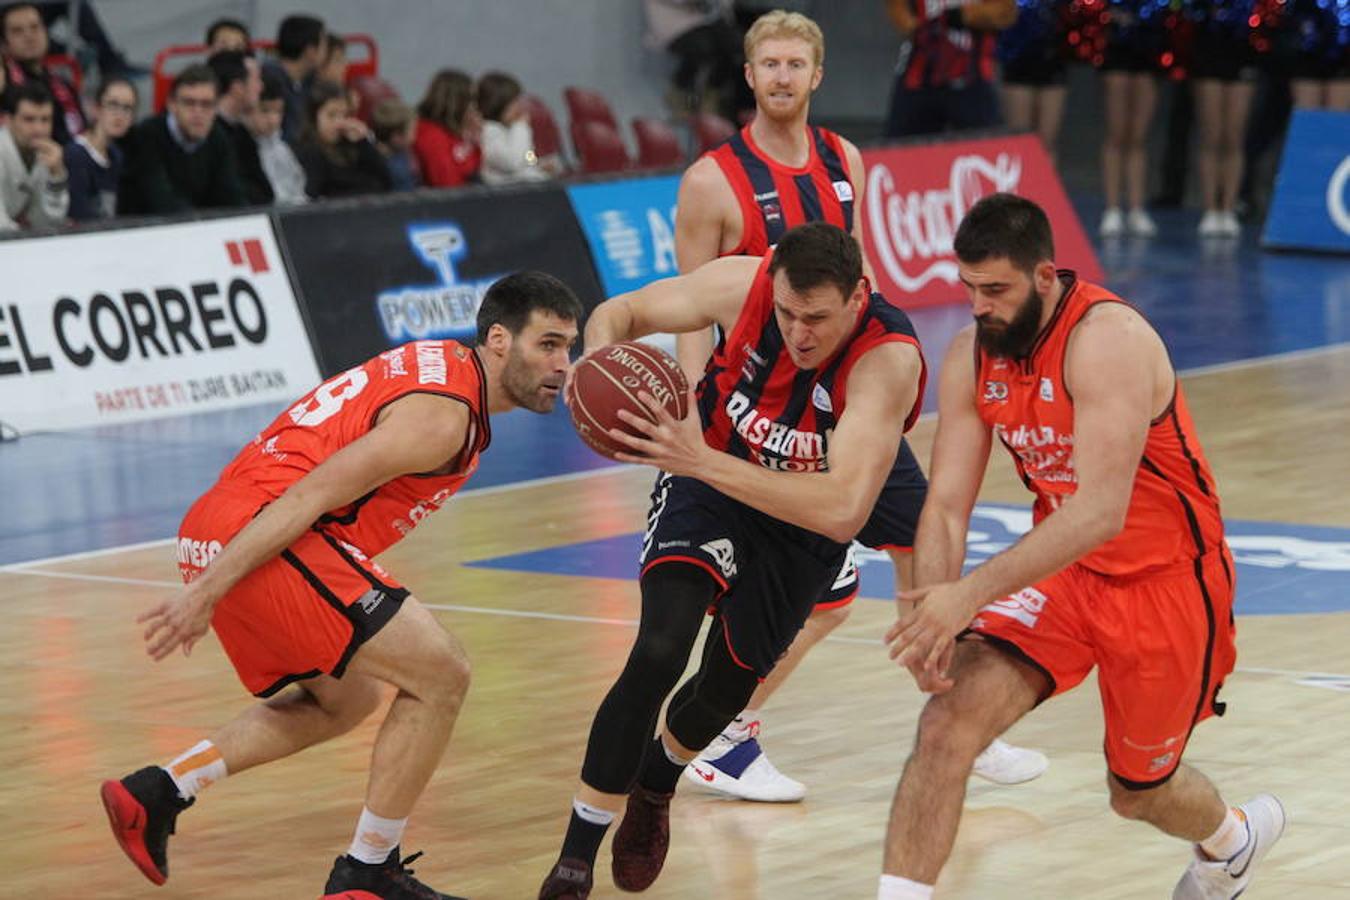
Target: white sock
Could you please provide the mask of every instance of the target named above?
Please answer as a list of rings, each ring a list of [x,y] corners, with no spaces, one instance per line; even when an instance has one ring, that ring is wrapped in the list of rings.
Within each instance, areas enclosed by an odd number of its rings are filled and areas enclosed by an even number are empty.
[[[1237,810],[1230,807],[1223,821],[1211,836],[1200,842],[1200,849],[1212,859],[1218,861],[1226,861],[1231,859],[1244,849],[1249,839],[1248,827],[1245,816]]]
[[[189,800],[210,785],[227,777],[228,773],[221,752],[208,740],[203,740],[163,767],[174,782],[182,799]]]
[[[574,798],[573,803],[573,810],[582,820],[594,825],[605,826],[611,825],[615,817],[615,813],[596,807],[592,806]]]
[[[883,874],[880,878],[877,896],[877,900],[931,900],[935,886],[927,885],[897,876]]]
[[[359,861],[368,864],[381,864],[388,858],[390,853],[401,841],[408,819],[388,819],[376,815],[364,806],[348,854]]]
[[[746,708],[723,730],[722,735],[728,739],[737,743],[743,742],[757,736],[761,721],[759,709]]]

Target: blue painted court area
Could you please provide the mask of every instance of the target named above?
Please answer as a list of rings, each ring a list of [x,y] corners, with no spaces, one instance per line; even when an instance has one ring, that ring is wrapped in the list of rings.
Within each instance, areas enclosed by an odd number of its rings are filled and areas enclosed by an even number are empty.
[[[1350,611],[1346,585],[1350,569],[1350,529],[1343,529],[1229,520],[1226,525],[1237,568],[1237,614],[1264,615]],[[641,533],[632,533],[605,539],[468,562],[471,566],[546,574],[631,579],[637,579]],[[1027,508],[980,504],[972,515],[967,548],[967,567],[974,566],[1006,548],[1031,527],[1031,512]],[[862,597],[889,601],[894,595],[893,565],[884,553],[863,549],[858,555]]]
[[[281,409],[267,405],[214,414],[55,433],[33,433],[0,444],[0,495],[6,515],[0,520],[0,564],[169,538],[187,507],[214,480],[220,468]],[[1200,242],[1195,235],[1196,213],[1167,210],[1157,216],[1161,234],[1152,241],[1128,239],[1099,246],[1108,286],[1143,309],[1166,339],[1180,370],[1350,342],[1350,267],[1343,258],[1261,253],[1254,234],[1237,241]],[[590,452],[574,435],[564,410],[543,417],[520,411],[493,418],[493,441],[470,488],[492,486],[604,467],[610,463]],[[964,303],[915,311],[913,318],[932,368],[937,369],[952,334],[971,320]],[[1085,222],[1095,222],[1098,211],[1081,207]],[[937,379],[930,378],[929,410]]]

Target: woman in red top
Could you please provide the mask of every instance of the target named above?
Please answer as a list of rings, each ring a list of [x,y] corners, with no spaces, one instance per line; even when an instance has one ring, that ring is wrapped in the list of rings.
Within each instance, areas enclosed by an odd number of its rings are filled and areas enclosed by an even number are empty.
[[[481,160],[481,152],[474,135],[476,116],[471,107],[473,83],[469,76],[459,70],[443,69],[435,75],[417,109],[419,120],[413,147],[426,187],[447,187],[458,186],[476,180]]]

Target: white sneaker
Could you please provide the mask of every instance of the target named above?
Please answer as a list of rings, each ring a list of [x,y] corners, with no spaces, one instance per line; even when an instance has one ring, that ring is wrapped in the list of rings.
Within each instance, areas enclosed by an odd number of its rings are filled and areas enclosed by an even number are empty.
[[[1132,235],[1139,237],[1152,237],[1156,235],[1157,227],[1150,215],[1142,208],[1131,209],[1128,214],[1126,223],[1129,231]]]
[[[1261,794],[1239,807],[1246,817],[1249,837],[1246,846],[1231,859],[1224,861],[1211,861],[1195,846],[1195,856],[1174,889],[1173,900],[1233,900],[1244,892],[1254,873],[1254,868],[1283,833],[1287,820],[1285,811],[1277,798],[1268,794]]]
[[[1099,235],[1104,238],[1112,238],[1122,236],[1125,230],[1125,218],[1120,208],[1108,208],[1103,214],[1099,227]]]
[[[765,755],[757,739],[752,737],[738,743],[720,734],[707,748],[686,767],[683,774],[685,778],[708,789],[742,799],[763,802],[798,802],[806,795],[806,786],[782,774]]]
[[[1011,785],[1033,780],[1045,772],[1049,764],[1047,757],[1041,752],[1011,745],[1000,739],[995,739],[975,760],[972,773],[996,784]]]
[[[1221,232],[1224,236],[1231,237],[1239,237],[1241,234],[1241,224],[1235,212],[1231,211],[1219,212]]]
[[[1197,230],[1199,236],[1207,238],[1220,237],[1226,235],[1223,213],[1216,210],[1208,210],[1203,215]]]

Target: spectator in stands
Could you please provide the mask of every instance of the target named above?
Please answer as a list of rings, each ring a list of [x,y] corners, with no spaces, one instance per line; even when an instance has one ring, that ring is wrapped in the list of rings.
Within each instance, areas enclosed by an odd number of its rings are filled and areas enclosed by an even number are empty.
[[[482,155],[474,132],[481,129],[477,111],[473,107],[473,82],[466,73],[452,69],[443,69],[435,74],[417,108],[419,118],[413,147],[424,184],[430,187],[455,187],[477,179]]]
[[[250,31],[246,25],[238,20],[230,18],[220,18],[211,23],[206,32],[204,42],[210,54],[231,50],[246,52],[251,50],[252,42]]]
[[[1102,237],[1117,237],[1127,232],[1140,237],[1156,235],[1156,226],[1145,209],[1147,182],[1147,140],[1156,107],[1157,81],[1166,37],[1162,19],[1165,9],[1147,0],[1110,0],[1107,4],[1106,47],[1098,65],[1104,87],[1105,128],[1102,147],[1102,178],[1106,207],[1099,228]],[[1122,182],[1125,190],[1128,213],[1122,211],[1121,197]]]
[[[400,191],[412,190],[420,186],[421,182],[416,161],[411,149],[415,138],[417,123],[412,110],[400,100],[386,98],[377,104],[372,112],[371,128],[376,147],[383,157],[391,178],[393,190]]]
[[[91,126],[64,148],[65,165],[69,175],[69,218],[78,222],[109,218],[116,214],[118,185],[123,171],[124,155],[118,143],[128,132],[134,121],[138,103],[138,93],[131,81],[121,76],[113,76],[101,84],[95,97],[96,108]]]
[[[1190,73],[1199,125],[1197,160],[1204,212],[1198,228],[1201,237],[1238,237],[1241,230],[1236,208],[1243,167],[1243,155],[1247,116],[1254,92],[1255,60],[1250,47],[1252,0],[1205,0],[1187,4],[1186,11],[1194,26],[1194,46]]]
[[[520,83],[512,76],[499,72],[489,72],[480,77],[475,90],[476,105],[482,118],[481,145],[482,149],[481,180],[489,184],[547,180],[557,174],[542,166],[534,148],[533,135],[526,110],[521,100],[522,90]]]
[[[308,116],[308,83],[326,57],[327,33],[324,23],[320,19],[306,15],[292,15],[283,19],[279,27],[276,44],[277,59],[268,62],[265,68],[274,70],[283,77],[285,88],[285,115],[282,127],[283,138],[294,144]]]
[[[904,42],[894,81],[885,133],[889,138],[993,127],[1001,122],[994,82],[996,34],[1014,23],[1018,14],[1015,0],[980,0],[934,4],[912,0],[887,0],[887,12]]]
[[[119,186],[118,214],[164,215],[199,209],[238,207],[248,203],[231,141],[216,119],[217,90],[215,73],[205,64],[194,64],[181,71],[172,82],[166,112],[142,121],[130,131],[124,143],[126,158],[124,175]]]
[[[274,199],[270,182],[261,164],[256,143],[246,121],[256,108],[262,91],[261,67],[251,53],[234,50],[217,52],[208,59],[207,64],[215,74],[218,94],[217,121],[229,139],[239,165],[239,174],[248,202],[253,205],[270,204]]]
[[[1018,4],[1018,16],[1014,24],[999,35],[998,49],[1002,67],[1002,96],[1004,116],[1009,129],[1036,133],[1054,162],[1067,91],[1064,18],[1063,14],[1064,0],[1032,0]]]
[[[262,167],[267,177],[276,203],[282,205],[296,205],[308,202],[309,198],[305,192],[306,174],[290,145],[282,138],[281,129],[284,112],[284,88],[283,77],[272,71],[265,71],[262,78],[263,84],[260,100],[256,108],[245,120],[255,141]]]
[[[345,39],[335,34],[328,34],[326,54],[323,61],[316,70],[313,80],[324,80],[340,85],[345,85],[348,64]]]
[[[23,228],[51,228],[65,223],[69,200],[66,172],[61,145],[51,138],[55,104],[50,94],[41,83],[30,82],[9,88],[6,95],[9,120],[0,133],[0,232]]]
[[[105,78],[120,75],[127,77],[142,77],[150,73],[146,67],[129,63],[125,56],[112,42],[97,13],[93,0],[80,0],[74,30],[83,46],[80,54],[81,60],[87,65],[91,50],[101,75]],[[63,54],[74,53],[69,47],[50,37],[53,33],[59,33],[63,28],[68,32],[70,27],[60,20],[69,18],[71,12],[78,5],[68,0],[44,0],[39,4],[44,25],[50,40],[48,54]]]
[[[328,82],[318,82],[309,97],[309,117],[295,152],[306,172],[306,193],[312,198],[348,196],[389,191],[393,185],[387,165],[372,141],[364,123],[351,115],[348,99],[342,87]]]
[[[52,123],[52,138],[64,146],[87,126],[77,93],[71,84],[48,69],[45,62],[49,49],[48,34],[37,5],[21,2],[4,6],[0,11],[0,54],[6,67],[9,84],[16,86],[34,81],[44,86],[54,101],[55,112]]]
[[[667,103],[675,115],[685,117],[700,108],[736,121],[736,83],[742,76],[744,61],[740,35],[732,21],[732,0],[644,0],[647,23],[647,44],[664,49],[674,56],[677,61],[666,96]]]

